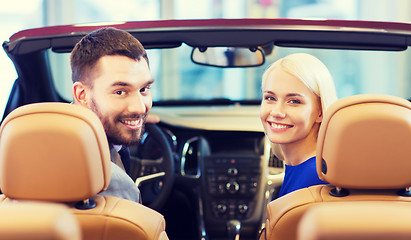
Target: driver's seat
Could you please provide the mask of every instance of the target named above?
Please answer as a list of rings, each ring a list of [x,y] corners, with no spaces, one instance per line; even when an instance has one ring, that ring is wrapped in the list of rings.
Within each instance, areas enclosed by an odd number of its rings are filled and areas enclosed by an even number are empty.
[[[162,215],[157,212],[138,203],[116,197],[96,195],[106,189],[110,181],[110,154],[107,139],[101,122],[93,112],[83,107],[71,104],[61,103],[37,103],[23,106],[10,113],[3,122],[0,129],[0,184],[3,194],[0,198],[1,201],[15,200],[20,201],[31,201],[56,202],[69,206],[79,221],[83,239],[168,239],[165,230],[165,221]]]

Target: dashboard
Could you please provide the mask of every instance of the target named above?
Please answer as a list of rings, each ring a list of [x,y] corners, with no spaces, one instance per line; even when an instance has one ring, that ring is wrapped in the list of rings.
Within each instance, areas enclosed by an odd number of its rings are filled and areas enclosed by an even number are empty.
[[[179,179],[176,183],[176,187],[191,192],[186,194],[194,196],[195,205],[196,219],[201,232],[212,238],[224,237],[227,232],[227,222],[235,219],[241,223],[241,233],[243,237],[255,238],[255,234],[265,221],[266,204],[275,197],[276,189],[281,186],[283,177],[283,166],[281,161],[274,160],[269,142],[265,137],[259,116],[259,106],[235,106],[165,107],[153,107],[151,113],[159,116],[161,120],[159,126],[166,135],[175,155],[176,174]]]

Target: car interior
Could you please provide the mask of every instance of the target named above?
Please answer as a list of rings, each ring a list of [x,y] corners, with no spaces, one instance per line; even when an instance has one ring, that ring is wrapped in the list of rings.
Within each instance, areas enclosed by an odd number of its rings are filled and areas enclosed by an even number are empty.
[[[3,48],[15,66],[18,76],[14,83],[1,122],[0,142],[1,182],[2,199],[30,200],[65,203],[79,220],[82,232],[89,239],[100,239],[104,236],[92,234],[96,229],[103,234],[98,223],[109,222],[115,225],[106,237],[137,235],[143,238],[187,240],[192,239],[216,240],[225,239],[298,239],[298,223],[311,207],[330,202],[393,202],[408,204],[411,184],[406,158],[410,155],[410,103],[406,100],[411,94],[407,76],[410,53],[405,51],[411,44],[411,24],[359,21],[295,19],[203,19],[199,20],[171,20],[53,26],[23,30],[14,34],[3,43]],[[149,113],[161,118],[158,124],[147,124],[140,143],[129,147],[131,155],[131,176],[142,193],[143,205],[98,195],[108,184],[108,167],[107,150],[103,145],[106,138],[97,120],[84,110],[72,105],[70,53],[75,44],[87,33],[102,27],[114,27],[126,30],[141,41],[149,56],[150,66],[155,81],[152,87],[153,106]],[[277,59],[294,52],[305,52],[318,56],[325,62],[333,76],[341,99],[326,114],[318,140],[317,165],[319,176],[331,184],[312,187],[278,198],[284,175],[284,163],[274,155],[272,145],[265,136],[259,115],[259,106],[261,102],[261,77],[265,69]],[[87,134],[82,134],[74,130],[81,126]],[[55,148],[45,147],[44,140]],[[137,226],[149,231],[137,231]]]

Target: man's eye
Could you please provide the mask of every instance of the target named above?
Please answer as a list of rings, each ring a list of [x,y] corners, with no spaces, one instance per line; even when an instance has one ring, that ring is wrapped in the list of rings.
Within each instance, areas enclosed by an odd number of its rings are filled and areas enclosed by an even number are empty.
[[[142,93],[146,92],[150,90],[150,87],[145,87],[141,89],[140,90],[141,94]]]
[[[127,93],[124,91],[118,90],[120,91],[117,91],[113,92],[117,95],[124,95]]]

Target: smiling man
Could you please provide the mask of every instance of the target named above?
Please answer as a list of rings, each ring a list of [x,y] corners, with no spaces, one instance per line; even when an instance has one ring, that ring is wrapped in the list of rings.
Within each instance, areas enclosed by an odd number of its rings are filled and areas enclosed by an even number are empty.
[[[139,142],[141,137],[148,112],[152,105],[150,87],[153,81],[149,68],[147,54],[140,42],[127,32],[113,28],[103,28],[90,33],[80,40],[74,48],[71,54],[71,64],[73,85],[72,89],[74,102],[90,109],[98,116],[102,123],[108,139],[112,161],[111,180],[108,189],[100,194],[115,196],[135,201],[141,203],[140,192],[128,174],[130,165],[128,156],[121,158],[122,152],[128,146]]]

